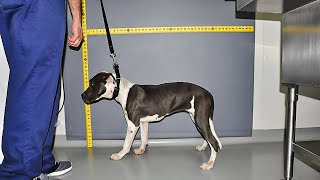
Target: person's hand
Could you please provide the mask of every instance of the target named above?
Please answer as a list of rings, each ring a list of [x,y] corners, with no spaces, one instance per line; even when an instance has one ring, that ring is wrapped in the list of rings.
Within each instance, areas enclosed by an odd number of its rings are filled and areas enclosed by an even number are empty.
[[[80,44],[83,38],[81,23],[81,21],[80,20],[76,21],[78,20],[73,20],[71,29],[72,35],[68,37],[68,44],[73,47],[78,47]]]

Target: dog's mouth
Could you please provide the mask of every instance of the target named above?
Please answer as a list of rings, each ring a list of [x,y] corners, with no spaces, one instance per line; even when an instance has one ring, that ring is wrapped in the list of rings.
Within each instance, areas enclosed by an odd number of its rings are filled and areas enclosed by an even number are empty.
[[[106,98],[101,97],[95,98],[93,98],[86,94],[88,93],[85,92],[81,94],[82,99],[84,103],[89,105],[90,104],[96,103],[104,99],[108,99]]]
[[[93,102],[91,101],[86,97],[85,93],[82,93],[81,95],[82,99],[85,104],[90,104]]]
[[[85,91],[85,92],[81,94],[82,99],[84,103],[89,105],[90,104],[94,103],[98,101],[97,99],[92,97],[86,93],[88,91]]]

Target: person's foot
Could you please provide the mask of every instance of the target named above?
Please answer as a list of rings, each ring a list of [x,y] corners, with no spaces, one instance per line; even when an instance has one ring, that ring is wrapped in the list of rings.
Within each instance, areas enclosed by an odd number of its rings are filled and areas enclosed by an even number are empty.
[[[32,180],[59,180],[59,179],[47,176],[48,175],[42,174],[37,177]]]
[[[72,163],[69,161],[58,161],[60,162],[56,162],[54,166],[45,174],[50,177],[60,176],[65,174],[71,171],[72,169]]]

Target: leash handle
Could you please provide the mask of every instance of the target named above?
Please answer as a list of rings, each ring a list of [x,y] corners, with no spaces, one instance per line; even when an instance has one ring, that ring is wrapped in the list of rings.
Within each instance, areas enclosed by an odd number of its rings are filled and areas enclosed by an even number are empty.
[[[104,7],[103,0],[100,0],[101,7],[103,16],[104,23],[106,31],[107,38],[109,46],[110,54],[110,56],[113,60],[116,56],[116,55],[114,51],[113,45],[110,32],[107,20],[105,11]]]

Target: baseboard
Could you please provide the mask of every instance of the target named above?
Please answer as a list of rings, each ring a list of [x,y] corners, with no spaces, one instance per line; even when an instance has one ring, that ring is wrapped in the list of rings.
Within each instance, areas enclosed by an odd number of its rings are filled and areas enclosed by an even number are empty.
[[[222,145],[241,144],[260,143],[283,142],[284,136],[284,129],[277,129],[275,130],[254,130],[251,137],[229,137],[221,138]],[[203,140],[199,138],[190,138],[186,139],[149,139],[149,145],[156,146],[194,146],[200,144]],[[320,128],[302,128],[296,130],[296,141],[305,141],[320,140]],[[86,141],[67,141],[65,135],[57,135],[55,141],[55,147],[86,147]],[[94,147],[119,147],[123,145],[123,140],[93,140]],[[139,140],[134,142],[134,146],[138,145],[140,142]]]

